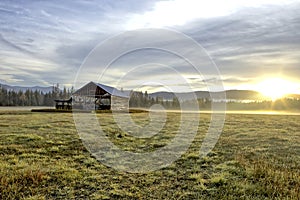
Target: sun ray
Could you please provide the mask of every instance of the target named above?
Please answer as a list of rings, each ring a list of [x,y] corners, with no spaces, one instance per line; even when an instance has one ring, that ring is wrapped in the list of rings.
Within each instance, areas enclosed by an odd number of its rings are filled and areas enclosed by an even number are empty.
[[[274,101],[283,97],[288,94],[292,93],[295,91],[296,85],[292,82],[285,79],[279,78],[275,77],[277,78],[269,78],[257,84],[256,89],[258,91],[267,98],[272,99],[270,100]]]

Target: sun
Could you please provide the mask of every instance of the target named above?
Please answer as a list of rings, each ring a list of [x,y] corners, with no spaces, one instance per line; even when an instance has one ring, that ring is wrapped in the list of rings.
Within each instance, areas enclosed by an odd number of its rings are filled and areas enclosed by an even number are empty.
[[[295,91],[295,87],[296,85],[292,82],[285,79],[279,78],[269,78],[257,84],[257,89],[260,93],[266,97],[271,99],[274,101],[285,96],[286,95],[294,92]]]

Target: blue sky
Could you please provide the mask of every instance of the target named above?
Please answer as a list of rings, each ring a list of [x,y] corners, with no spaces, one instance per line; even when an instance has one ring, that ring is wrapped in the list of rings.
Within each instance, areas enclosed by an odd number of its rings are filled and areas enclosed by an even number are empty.
[[[0,8],[0,82],[13,85],[35,86],[33,85],[47,86],[58,82],[62,85],[71,86],[80,67],[86,57],[98,44],[115,35],[142,28],[166,28],[183,33],[195,40],[203,47],[213,60],[219,69],[225,88],[232,89],[249,89],[253,85],[269,77],[282,77],[293,82],[296,90],[300,90],[299,76],[300,72],[300,1],[278,0],[245,1],[241,0],[218,1],[214,0],[209,1],[195,0],[148,1],[134,0],[113,1],[103,0],[46,1],[16,0],[1,0]],[[179,69],[180,65],[173,56],[150,52],[157,65],[152,68],[147,68],[147,73],[139,74],[140,78],[150,80],[163,72],[158,63],[166,64],[163,60],[172,60],[169,65]],[[140,51],[137,55],[129,55],[128,59],[120,59],[115,69],[126,70],[129,65],[137,65],[136,59],[139,58],[139,65],[152,63],[148,56],[149,52]],[[202,88],[201,83],[193,80],[202,79],[197,76],[193,78],[193,72],[188,72],[187,77],[197,90]],[[113,79],[105,79],[103,84],[116,85]],[[123,86],[130,88],[137,83],[133,83]],[[178,48],[185,48],[179,44],[175,43]],[[116,70],[110,71],[117,74]],[[214,76],[210,73],[209,78]]]

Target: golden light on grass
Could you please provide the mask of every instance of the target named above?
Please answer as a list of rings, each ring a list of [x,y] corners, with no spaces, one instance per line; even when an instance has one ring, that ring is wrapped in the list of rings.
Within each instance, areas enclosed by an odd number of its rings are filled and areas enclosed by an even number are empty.
[[[271,99],[274,101],[285,96],[285,95],[295,93],[297,86],[296,84],[288,80],[281,78],[275,77],[273,78],[268,78],[261,82],[256,85],[256,90],[266,97]]]

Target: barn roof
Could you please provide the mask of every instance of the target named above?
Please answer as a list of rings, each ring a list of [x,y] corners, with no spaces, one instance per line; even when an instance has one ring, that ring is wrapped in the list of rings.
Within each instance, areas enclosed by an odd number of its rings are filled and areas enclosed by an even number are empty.
[[[122,91],[117,89],[113,87],[98,83],[96,83],[92,82],[96,85],[104,90],[110,94],[114,96],[123,97],[124,97],[128,98],[129,96],[129,91]]]
[[[109,94],[113,96],[128,98],[129,98],[130,94],[130,91],[123,91],[119,90],[116,88],[102,84],[93,82],[94,81],[92,81],[88,83],[75,92],[73,93],[75,94],[79,92],[81,90],[86,86],[92,84],[96,86],[101,88]]]

